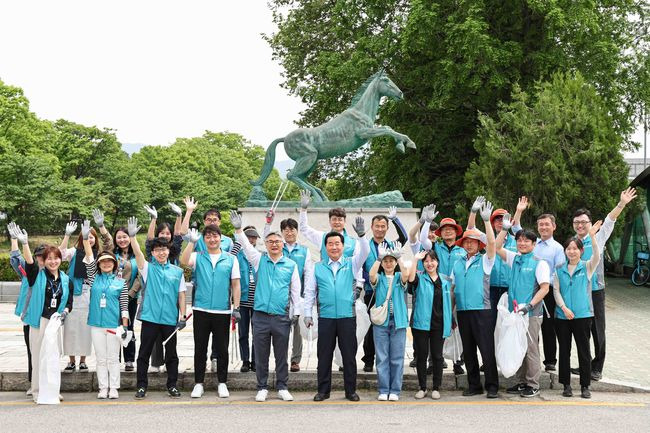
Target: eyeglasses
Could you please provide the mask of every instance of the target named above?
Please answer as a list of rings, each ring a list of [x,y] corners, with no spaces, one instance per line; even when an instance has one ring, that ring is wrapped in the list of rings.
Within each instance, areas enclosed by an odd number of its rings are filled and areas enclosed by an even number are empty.
[[[208,217],[203,220],[209,223],[215,223],[220,221],[221,220],[217,217],[213,217],[213,218]]]
[[[580,226],[589,224],[592,221],[588,220],[575,220],[574,219],[573,224],[576,225]]]
[[[265,242],[270,245],[279,245],[283,243],[283,241],[281,240],[266,240]]]
[[[158,254],[170,251],[167,249],[169,248],[154,248],[153,251],[153,253]]]

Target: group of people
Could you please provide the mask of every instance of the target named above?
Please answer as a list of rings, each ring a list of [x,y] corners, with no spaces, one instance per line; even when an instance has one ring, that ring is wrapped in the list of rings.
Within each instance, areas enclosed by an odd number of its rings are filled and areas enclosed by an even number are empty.
[[[495,399],[499,388],[494,336],[499,298],[506,296],[510,310],[528,317],[529,340],[526,355],[517,374],[517,384],[506,391],[529,398],[538,394],[542,363],[538,344],[541,330],[545,371],[559,370],[559,381],[564,385],[563,396],[572,397],[570,374],[580,374],[581,397],[590,398],[590,381],[601,379],[605,355],[605,309],[603,251],[619,214],[636,195],[634,188],[622,191],[618,205],[603,220],[592,223],[590,211],[577,209],[572,222],[576,233],[562,245],[553,239],[556,218],[548,212],[537,217],[537,232],[522,228],[519,221],[529,202],[521,196],[513,216],[505,209],[496,209],[481,195],[473,203],[465,230],[450,217],[434,222],[438,214],[434,205],[423,207],[420,219],[407,234],[393,206],[386,215],[374,215],[368,233],[363,217],[356,217],[352,226],[355,236],[346,231],[346,211],[340,207],[329,210],[329,228],[323,232],[309,226],[307,214],[311,199],[307,191],[301,192],[299,221],[289,218],[280,221],[279,231],[273,228],[274,212],[269,210],[262,236],[233,210],[229,218],[235,230],[234,240],[221,233],[221,212],[213,208],[204,212],[202,233],[189,225],[197,203],[187,196],[185,217],[179,205],[168,204],[177,217],[174,226],[158,222],[156,208],[144,207],[151,218],[144,254],[136,237],[141,227],[134,216],[111,236],[105,228],[103,212],[94,209],[93,218],[102,240],[88,220],[84,220],[74,248],[67,246],[78,225],[68,222],[61,246],[40,245],[31,253],[27,231],[12,222],[8,227],[11,240],[11,262],[22,281],[15,312],[23,321],[32,394],[36,402],[39,390],[39,353],[49,320],[63,321],[63,352],[70,359],[65,371],[88,371],[85,359],[94,347],[100,399],[119,397],[121,356],[128,372],[134,370],[136,337],[132,335],[134,320],[140,320],[136,399],[146,398],[150,360],[157,369],[165,364],[169,397],[179,398],[177,334],[193,316],[195,384],[190,397],[203,397],[209,341],[211,366],[218,376],[217,395],[227,399],[228,351],[231,326],[238,322],[242,372],[255,371],[257,382],[256,402],[267,400],[271,344],[275,359],[276,386],[280,400],[294,400],[288,389],[288,374],[300,370],[302,339],[299,320],[309,329],[318,320],[316,402],[330,398],[333,355],[336,347],[340,349],[346,399],[357,402],[357,301],[364,303],[372,321],[363,343],[364,372],[377,371],[378,401],[396,401],[400,399],[408,326],[412,330],[414,359],[419,385],[415,398],[440,398],[444,342],[457,326],[462,344],[462,356],[451,360],[456,375],[467,369],[468,383],[463,396],[483,394]],[[297,242],[299,233],[321,251],[319,261],[312,260],[308,247]],[[185,268],[192,275],[192,300],[186,300]],[[578,351],[578,369],[570,368],[572,338]],[[409,263],[402,261],[402,245],[408,244],[415,258]],[[394,241],[386,237],[391,222],[399,235]],[[475,227],[477,213],[484,222],[484,232]],[[70,262],[67,274],[60,269],[63,260]],[[292,354],[289,359],[289,339],[293,330]],[[593,335],[595,357],[591,357],[590,339]],[[432,375],[432,385],[427,384],[427,369]],[[255,247],[261,236],[265,248]],[[407,295],[412,295],[410,317]]]

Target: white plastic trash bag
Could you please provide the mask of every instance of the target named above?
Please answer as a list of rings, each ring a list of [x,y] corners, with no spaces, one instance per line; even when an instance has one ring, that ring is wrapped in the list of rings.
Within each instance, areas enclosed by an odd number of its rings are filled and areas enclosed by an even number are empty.
[[[498,311],[498,317],[495,335],[495,352],[497,365],[504,377],[508,378],[514,375],[520,367],[526,354],[528,345],[527,340],[529,316],[514,312],[510,312],[507,306],[503,306],[501,301],[497,307]]]
[[[355,301],[356,325],[356,335],[358,348],[360,347],[371,325],[371,323],[367,308],[364,302],[360,298]],[[339,367],[343,367],[342,356],[337,342],[334,354],[334,361]]]
[[[39,390],[37,404],[59,404],[61,371],[60,366],[60,359],[62,348],[62,343],[60,330],[62,326],[59,313],[54,313],[51,317],[44,333],[41,345],[39,361]]]
[[[461,341],[460,333],[458,327],[454,328],[456,329],[452,329],[450,336],[445,339],[443,347],[443,358],[448,359],[454,362],[459,361],[463,352],[462,339]]]

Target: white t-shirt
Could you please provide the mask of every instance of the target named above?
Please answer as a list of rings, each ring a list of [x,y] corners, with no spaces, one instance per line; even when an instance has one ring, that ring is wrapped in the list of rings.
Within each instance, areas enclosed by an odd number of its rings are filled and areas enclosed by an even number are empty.
[[[144,266],[141,270],[140,268],[139,271],[145,284],[146,284],[147,279],[149,262],[145,261]],[[178,292],[185,292],[187,289],[184,277],[182,278],[181,278],[179,283]]]

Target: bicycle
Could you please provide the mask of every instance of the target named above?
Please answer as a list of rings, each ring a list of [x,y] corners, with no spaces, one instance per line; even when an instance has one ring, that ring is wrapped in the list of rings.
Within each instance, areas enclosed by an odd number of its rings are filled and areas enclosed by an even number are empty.
[[[635,268],[631,276],[631,280],[634,285],[639,286],[643,286],[647,282],[650,277],[650,268],[647,264],[650,257],[650,252],[646,251],[636,251],[636,259]]]

